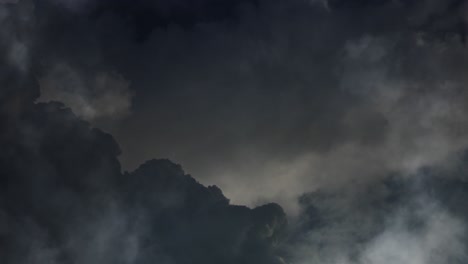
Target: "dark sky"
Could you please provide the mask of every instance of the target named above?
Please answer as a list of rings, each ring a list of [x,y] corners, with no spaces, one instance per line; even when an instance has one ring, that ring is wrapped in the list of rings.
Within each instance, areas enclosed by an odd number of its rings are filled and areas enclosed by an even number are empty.
[[[179,263],[411,264],[464,263],[468,261],[467,167],[468,127],[468,53],[467,46],[468,0],[0,0],[0,263],[114,264]]]

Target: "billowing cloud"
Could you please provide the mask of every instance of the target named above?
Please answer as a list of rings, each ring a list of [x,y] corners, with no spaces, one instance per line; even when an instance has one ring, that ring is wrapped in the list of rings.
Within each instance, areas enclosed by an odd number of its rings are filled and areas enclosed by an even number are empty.
[[[2,120],[2,127],[9,125],[9,129],[3,131],[0,141],[3,150],[0,159],[0,244],[5,248],[0,255],[5,263],[12,264],[28,262],[45,263],[146,263],[155,261],[165,263],[283,263],[275,248],[286,229],[286,217],[281,207],[275,204],[269,204],[252,209],[242,206],[232,206],[216,186],[205,187],[183,172],[180,166],[167,160],[152,160],[144,164],[134,172],[122,174],[117,157],[121,150],[111,136],[91,127],[88,123],[80,120],[61,103],[36,103],[30,102],[22,108],[19,119]]]

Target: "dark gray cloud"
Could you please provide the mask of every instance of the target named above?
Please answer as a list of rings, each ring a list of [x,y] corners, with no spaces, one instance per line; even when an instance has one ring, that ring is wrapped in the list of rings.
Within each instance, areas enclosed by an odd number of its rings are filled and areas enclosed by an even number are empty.
[[[3,249],[0,256],[4,263],[154,263],[283,263],[275,247],[286,230],[286,217],[281,207],[275,204],[269,204],[252,209],[246,207],[229,205],[229,201],[216,186],[204,187],[182,171],[180,166],[167,160],[154,160],[146,162],[134,172],[122,174],[117,157],[121,150],[110,135],[90,127],[88,123],[80,120],[61,103],[36,103],[26,100],[17,117],[11,116],[6,120],[2,119],[2,127],[7,127],[0,138],[1,153],[0,160],[0,243]]]

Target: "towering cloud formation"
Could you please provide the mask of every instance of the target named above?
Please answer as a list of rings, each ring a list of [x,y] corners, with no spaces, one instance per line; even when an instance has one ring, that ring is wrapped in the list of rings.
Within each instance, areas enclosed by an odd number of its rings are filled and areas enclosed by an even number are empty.
[[[283,263],[275,250],[275,245],[285,231],[286,219],[282,210],[278,205],[270,204],[253,209],[240,206],[232,206],[216,186],[206,188],[184,173],[179,166],[167,160],[150,160],[132,173],[121,174],[117,156],[121,151],[111,136],[89,126],[89,124],[76,118],[74,114],[60,103],[34,104],[30,99],[19,100],[17,93],[3,99],[9,101],[16,99],[16,116],[2,111],[2,126],[0,166],[0,244],[2,248],[0,257],[4,263],[177,263]]]

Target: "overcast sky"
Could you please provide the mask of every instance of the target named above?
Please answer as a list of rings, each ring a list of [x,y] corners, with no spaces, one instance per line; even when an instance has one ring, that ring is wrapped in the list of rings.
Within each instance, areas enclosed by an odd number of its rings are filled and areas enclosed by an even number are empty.
[[[9,253],[2,253],[8,264],[41,263],[241,263],[402,264],[465,263],[467,246],[465,202],[468,194],[466,169],[468,140],[468,59],[467,38],[468,1],[462,0],[85,0],[0,0],[0,147],[4,150],[0,157],[0,248],[9,244]]]

